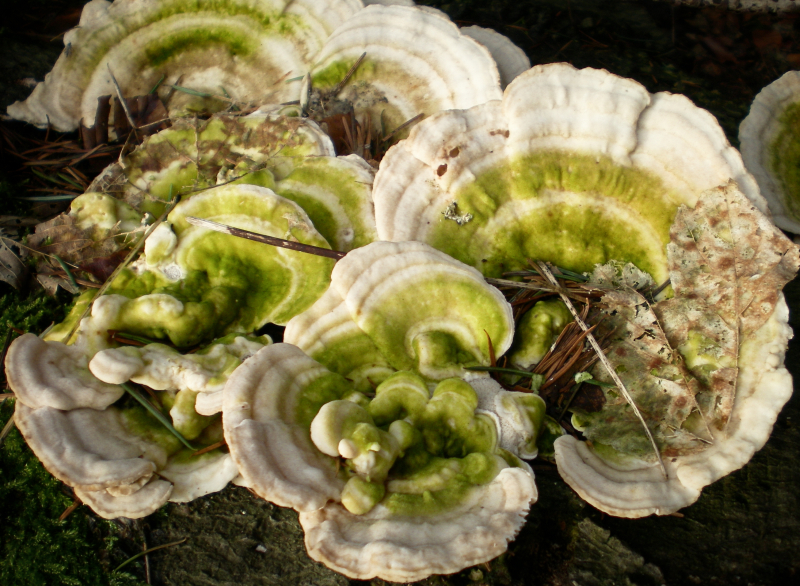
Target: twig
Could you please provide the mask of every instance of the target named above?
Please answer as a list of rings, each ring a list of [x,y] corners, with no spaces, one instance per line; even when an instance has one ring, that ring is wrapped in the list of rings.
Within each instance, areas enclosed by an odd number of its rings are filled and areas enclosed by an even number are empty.
[[[358,68],[365,58],[367,53],[365,51],[349,69],[342,80],[331,90],[330,95],[336,96],[341,90],[344,86],[354,74]]]
[[[300,252],[331,258],[338,260],[344,257],[345,253],[337,251],[268,236],[222,224],[212,221],[190,216],[186,217],[187,222],[193,225],[238,237]]]
[[[642,424],[649,440],[652,445],[663,474],[667,478],[666,468],[655,440],[639,409],[595,338],[591,333],[587,333],[587,339],[595,351],[599,359],[626,400],[631,406],[635,414]],[[538,263],[539,271],[554,287],[558,288],[559,295],[573,316],[576,322],[585,333],[590,329],[581,318],[568,296],[559,285],[557,280],[545,262]]]
[[[137,124],[129,109],[127,102],[123,96],[121,88],[112,72],[109,64],[107,64],[108,71],[116,90],[118,99],[124,111],[132,130],[133,134],[138,143],[139,139],[137,131]]]

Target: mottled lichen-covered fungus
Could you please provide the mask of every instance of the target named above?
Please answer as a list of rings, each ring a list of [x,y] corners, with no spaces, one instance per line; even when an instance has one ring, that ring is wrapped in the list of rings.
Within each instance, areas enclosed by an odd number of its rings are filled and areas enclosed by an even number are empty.
[[[774,222],[780,227],[796,234],[800,234],[800,71],[790,71],[761,91],[754,100],[748,115],[740,125],[739,134],[743,159],[748,170],[755,176],[762,193],[769,203]]]
[[[491,276],[525,266],[528,258],[545,260],[576,271],[591,271],[594,265],[612,260],[633,263],[662,283],[667,277],[665,247],[669,239],[669,229],[679,204],[693,205],[702,191],[735,179],[758,206],[766,208],[753,179],[744,169],[739,153],[729,145],[716,119],[684,97],[667,93],[649,94],[642,85],[597,69],[578,70],[567,64],[538,65],[515,79],[506,89],[502,101],[494,101],[466,110],[455,110],[437,114],[417,125],[408,139],[389,150],[376,177],[373,194],[380,238],[393,241],[422,240]]]
[[[129,381],[131,372],[120,373],[119,363],[103,370],[90,362],[86,350],[106,343],[101,340],[91,344],[85,338],[94,336],[88,331],[79,331],[79,341],[70,347],[56,341],[45,341],[32,334],[25,334],[13,342],[6,357],[6,373],[18,400],[15,411],[15,421],[31,449],[54,476],[74,489],[77,496],[101,516],[138,518],[151,514],[167,501],[184,502],[221,489],[239,474],[229,454],[216,448],[198,456],[140,405],[129,398],[119,384]],[[219,442],[222,432],[220,416],[204,418],[195,411],[195,392],[190,388],[203,382],[223,385],[232,369],[263,344],[255,341],[220,340],[216,345],[200,350],[198,358],[182,360],[205,368],[182,373],[176,363],[181,360],[165,356],[175,352],[160,345],[135,350],[138,356],[123,349],[104,351],[117,352],[142,363],[140,375],[149,374],[147,381],[168,390],[155,398],[155,404],[198,449]],[[162,379],[171,377],[183,382],[183,388]],[[96,379],[90,371],[97,370],[105,380]],[[114,362],[106,357],[104,367]],[[160,360],[153,355],[163,354]]]
[[[171,113],[217,111],[229,106],[231,100],[256,104],[277,104],[297,98],[300,81],[327,38],[335,28],[362,8],[361,0],[230,0],[223,2],[212,0],[92,0],[84,8],[79,25],[64,35],[65,49],[53,69],[25,102],[17,102],[8,108],[9,116],[41,126],[50,125],[60,131],[74,131],[82,121],[87,126],[94,126],[98,96],[115,95],[112,73],[116,79],[125,97],[147,94],[156,88]],[[174,85],[190,88],[194,93],[171,90]],[[217,97],[198,97],[197,92]]]
[[[606,403],[598,413],[574,413],[573,422],[592,443],[583,443],[568,435],[555,440],[556,463],[563,478],[587,501],[609,514],[626,517],[668,514],[695,502],[704,486],[743,466],[766,441],[779,412],[792,393],[792,378],[783,364],[789,338],[788,311],[780,288],[795,276],[800,260],[797,249],[732,183],[703,194],[694,208],[681,208],[672,227],[668,255],[673,297],[649,306],[642,297],[620,292],[603,297],[608,319],[621,333],[611,340],[607,356],[647,421],[662,454],[663,472],[629,408],[615,388],[605,389]],[[609,382],[608,374],[595,366],[594,377]]]
[[[464,380],[451,378],[439,382],[431,392],[419,374],[399,371],[377,386],[374,399],[354,390],[350,382],[314,361],[294,345],[276,344],[263,349],[234,372],[225,388],[223,413],[227,443],[247,485],[264,499],[299,510],[309,556],[352,578],[410,582],[438,573],[451,573],[500,555],[521,526],[528,509],[537,496],[531,470],[511,451],[503,448],[498,412],[482,412],[480,402],[493,403],[490,389],[482,390],[485,400]],[[538,425],[536,414],[528,415],[528,427]]]
[[[187,119],[176,121],[172,127],[146,139],[143,144],[116,164],[110,165],[94,182],[91,188],[111,195],[140,211],[158,215],[164,208],[168,199],[175,196],[191,196],[194,192],[223,183],[250,184],[271,189],[276,193],[300,205],[309,216],[315,227],[335,250],[346,251],[377,239],[371,193],[374,171],[364,160],[357,156],[336,157],[331,139],[314,122],[307,119],[260,115],[241,117],[218,115],[206,121]]]
[[[489,337],[497,354],[502,355],[510,346],[513,335],[513,321],[510,307],[498,290],[488,285],[477,271],[424,244],[415,242],[377,242],[351,252],[337,263],[332,273],[330,290],[305,314],[299,315],[288,324],[283,341],[295,344],[331,369],[360,383],[372,373],[379,376],[378,382],[391,370],[414,370],[430,381],[464,375],[463,366],[490,364]]]
[[[351,77],[334,97],[349,102],[362,122],[370,116],[372,128],[388,134],[410,119],[452,108],[466,108],[501,97],[500,80],[497,67],[489,51],[482,45],[465,35],[442,13],[411,6],[393,6],[371,5],[350,18],[334,31],[315,60],[311,73],[312,86],[323,92],[334,90],[363,53],[367,54]]]

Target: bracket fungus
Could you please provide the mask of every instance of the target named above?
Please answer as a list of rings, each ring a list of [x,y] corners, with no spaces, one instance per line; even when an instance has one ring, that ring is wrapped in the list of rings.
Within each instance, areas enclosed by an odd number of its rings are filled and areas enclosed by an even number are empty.
[[[598,264],[636,265],[637,281],[671,282],[668,299],[653,304],[624,287],[603,296],[607,327],[613,330],[607,359],[632,393],[629,401],[598,365],[591,370],[602,391],[602,402],[591,413],[573,407],[573,423],[590,444],[566,434],[555,441],[555,457],[562,476],[586,501],[611,514],[634,517],[672,512],[697,500],[702,487],[743,465],[766,440],[779,411],[792,390],[783,359],[790,332],[780,290],[797,271],[797,249],[765,218],[766,205],[754,180],[712,116],[679,95],[649,93],[639,84],[599,70],[578,70],[564,63],[534,67],[507,86],[503,100],[434,115],[416,126],[407,140],[389,150],[376,177],[374,192],[379,237],[386,240],[422,240],[493,277],[525,269],[529,259],[551,262],[570,271],[589,272]],[[710,277],[725,273],[724,281],[711,286]]]
[[[488,285],[477,271],[422,243],[412,242],[377,242],[352,251],[336,264],[331,275],[331,287],[315,305],[289,322],[283,341],[296,344],[313,358],[346,377],[362,381],[372,372],[378,375],[395,370],[414,370],[430,381],[464,375],[463,366],[490,364],[489,338],[497,353],[503,354],[510,345],[513,335],[511,308],[497,289]]]
[[[564,63],[537,66],[516,78],[506,89],[502,101],[491,101],[473,108],[439,113],[417,125],[407,140],[393,147],[382,161],[373,190],[379,237],[393,241],[416,240],[426,242],[492,277],[527,266],[527,258],[550,261],[559,266],[579,271],[591,271],[595,264],[614,260],[634,263],[660,283],[667,278],[665,247],[669,240],[669,228],[680,204],[693,205],[700,193],[734,179],[762,210],[767,208],[752,177],[745,170],[738,152],[731,147],[713,116],[693,105],[686,97],[665,93],[650,95],[641,84],[596,69],[576,69]]]
[[[780,227],[796,234],[800,232],[800,130],[800,71],[790,71],[766,87],[755,97],[748,115],[741,123],[739,133],[742,154],[745,164],[757,181],[762,193],[769,203],[774,222]]]
[[[53,69],[27,100],[10,105],[9,116],[41,126],[49,124],[59,131],[74,131],[82,122],[93,127],[98,98],[115,93],[113,74],[125,98],[158,90],[171,113],[221,110],[232,102],[277,104],[297,98],[301,78],[331,32],[363,7],[359,0],[232,0],[222,3],[211,0],[188,1],[184,0],[92,0],[84,8],[79,25],[64,35],[65,49]],[[176,85],[191,88],[192,93],[173,90]]]
[[[71,346],[25,334],[13,342],[6,357],[6,367],[10,384],[18,399],[15,421],[31,449],[54,476],[75,489],[76,495],[101,516],[138,518],[151,514],[167,501],[184,502],[221,489],[240,474],[229,454],[213,446],[222,438],[221,416],[203,416],[194,409],[198,391],[220,391],[230,373],[268,340],[224,339],[192,355],[184,356],[160,344],[151,344],[140,349],[128,347],[101,351],[90,361],[86,354],[88,331],[79,331],[78,342]],[[154,415],[137,402],[132,402],[121,385],[132,379],[166,392],[155,395],[149,407],[170,418],[174,427],[163,426]],[[201,454],[185,447],[186,438],[212,448]]]
[[[454,108],[467,108],[501,96],[499,71],[488,49],[460,31],[443,13],[414,6],[370,5],[347,20],[332,33],[315,59],[310,75],[313,87],[322,92],[335,92],[330,97],[350,103],[359,119],[371,118],[371,127],[392,132],[412,118]],[[339,85],[362,54],[366,56],[343,87]],[[303,95],[301,103],[309,98]]]
[[[233,456],[247,485],[264,499],[299,510],[309,556],[354,579],[379,577],[391,581],[414,581],[436,573],[450,573],[493,558],[503,552],[524,521],[525,514],[537,496],[532,472],[514,453],[497,445],[502,432],[494,416],[480,412],[478,393],[465,380],[450,378],[439,382],[431,394],[420,375],[399,371],[378,386],[374,400],[354,390],[351,382],[325,368],[294,345],[278,344],[265,348],[235,371],[229,380],[224,395],[225,434]]]
[[[206,121],[186,119],[176,121],[172,127],[146,139],[143,144],[116,164],[109,166],[90,187],[126,202],[141,212],[160,213],[171,196],[190,197],[198,191],[222,184],[248,184],[267,188],[301,206],[317,229],[336,250],[347,251],[377,239],[371,193],[374,170],[362,159],[355,156],[336,157],[331,139],[314,122],[307,119],[256,114],[243,117],[218,115]]]
[[[649,306],[643,299],[617,294],[616,299],[604,298],[624,332],[609,350],[609,359],[630,389],[656,438],[663,457],[663,469],[643,448],[643,438],[625,430],[633,424],[625,402],[607,393],[607,404],[598,414],[578,416],[579,426],[592,441],[592,447],[566,435],[555,441],[556,459],[561,475],[586,501],[611,514],[627,517],[668,514],[695,502],[704,486],[743,466],[768,438],[778,414],[792,392],[792,380],[783,363],[791,330],[788,324],[788,311],[780,290],[797,272],[800,261],[797,248],[732,183],[703,194],[694,208],[681,207],[672,228],[672,240],[668,248],[670,276],[675,296]]]

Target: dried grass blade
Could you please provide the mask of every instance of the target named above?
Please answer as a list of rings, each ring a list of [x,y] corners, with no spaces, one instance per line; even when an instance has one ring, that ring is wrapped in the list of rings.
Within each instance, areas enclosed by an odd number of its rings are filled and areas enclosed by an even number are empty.
[[[139,139],[137,131],[137,126],[134,118],[123,95],[122,90],[117,81],[110,67],[110,64],[106,64],[117,94],[118,99],[131,127],[134,136],[138,143]]]
[[[12,413],[9,419],[5,425],[0,433],[0,447],[2,447],[5,439],[13,428],[15,427],[14,413]]]
[[[57,520],[63,521],[82,504],[82,500],[76,496],[75,496],[72,504],[68,508],[64,510]]]
[[[158,550],[169,547],[181,544],[186,542],[188,538],[184,538],[178,541],[165,544],[159,545],[141,552],[133,556],[124,562],[114,569],[114,573],[118,571],[125,566],[139,558],[143,556]]]
[[[487,337],[489,354],[490,358],[490,364],[493,368],[497,366],[496,357],[495,351],[490,336],[486,330],[483,330]]]
[[[130,395],[133,397],[152,415],[166,428],[185,446],[194,452],[197,448],[189,443],[182,435],[169,421],[165,416],[137,391],[127,383],[122,383],[120,386]]]
[[[223,446],[227,445],[224,439],[220,441],[210,445],[198,450],[191,455],[193,456],[198,456],[207,453]]]
[[[365,58],[368,53],[364,52],[360,56],[347,72],[341,81],[331,90],[330,95],[336,96],[346,84],[355,73],[358,68]]]

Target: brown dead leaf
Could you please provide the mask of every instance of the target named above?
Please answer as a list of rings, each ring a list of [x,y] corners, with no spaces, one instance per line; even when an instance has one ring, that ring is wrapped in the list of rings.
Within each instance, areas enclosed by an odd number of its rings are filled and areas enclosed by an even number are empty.
[[[675,293],[675,298],[657,304],[655,309],[671,344],[683,355],[692,374],[699,379],[703,387],[697,398],[705,419],[713,428],[724,429],[734,402],[740,340],[761,327],[772,314],[784,285],[794,278],[800,264],[799,249],[745,197],[733,182],[725,186],[704,193],[693,210],[684,207],[679,210],[671,230],[671,243],[667,246],[671,280]]]
[[[2,235],[2,231],[0,231],[0,280],[7,282],[16,289],[19,289],[28,273],[26,265],[20,258],[22,253],[17,242]]]
[[[734,182],[725,186],[703,193],[694,210],[683,207],[678,213],[671,229],[671,242],[668,246],[671,282],[677,297],[703,299],[714,313],[718,314],[732,330],[743,336],[758,329],[771,315],[784,285],[794,278],[800,264],[798,248],[755,207],[738,189]]]
[[[736,380],[738,373],[737,362],[738,354],[737,333],[710,307],[702,300],[677,296],[656,305],[654,309],[664,329],[667,338],[684,358],[689,371],[702,383],[702,388],[698,393],[696,399],[705,421],[716,429],[722,429],[727,421],[733,406]]]
[[[94,226],[84,230],[75,223],[75,218],[68,213],[63,213],[51,220],[37,225],[35,229],[35,233],[29,236],[27,244],[33,250],[41,253],[46,256],[56,255],[64,261],[75,266],[86,264],[90,265],[100,259],[113,258],[116,253],[126,250],[130,246],[132,237],[120,234],[116,226],[109,229],[104,229]]]
[[[48,295],[55,296],[59,287],[73,294],[80,293],[80,289],[73,286],[68,280],[61,277],[40,273],[36,275],[37,280]]]
[[[644,418],[664,456],[673,456],[701,450],[727,422],[734,404],[738,369],[738,353],[741,340],[762,326],[773,313],[784,285],[794,278],[800,264],[799,249],[742,194],[734,183],[703,193],[694,209],[680,208],[672,227],[668,255],[671,282],[676,296],[650,307],[642,296],[631,290],[610,291],[601,298],[606,325],[615,328],[607,356]],[[611,446],[624,453],[647,456],[649,445],[634,412],[615,388],[603,388],[607,401],[600,413],[579,413],[579,419],[587,439]],[[596,380],[611,382],[608,374],[596,366],[593,372]]]

